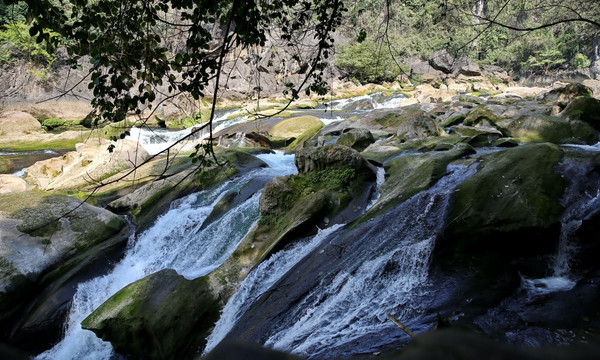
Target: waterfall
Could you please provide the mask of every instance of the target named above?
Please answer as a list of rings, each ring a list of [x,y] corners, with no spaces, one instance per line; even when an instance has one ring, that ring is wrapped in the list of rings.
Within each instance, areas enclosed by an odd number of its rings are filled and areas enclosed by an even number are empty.
[[[560,169],[564,177],[569,180],[569,184],[562,199],[560,204],[566,208],[561,218],[561,229],[556,253],[553,257],[550,266],[551,273],[548,277],[533,279],[522,277],[522,285],[531,297],[559,291],[569,291],[576,285],[578,278],[571,270],[571,263],[578,250],[576,243],[576,232],[584,220],[600,210],[600,178],[588,176],[585,172],[587,168],[573,159],[567,159]],[[595,152],[597,149],[578,148]]]
[[[122,261],[117,264],[111,273],[80,284],[77,289],[65,327],[65,335],[62,341],[49,350],[37,356],[37,359],[108,359],[115,355],[110,344],[97,338],[93,332],[81,329],[80,323],[95,309],[120,289],[129,284],[159,270],[170,268],[189,279],[204,275],[219,266],[233,251],[259,217],[258,204],[259,194],[256,194],[238,206],[228,211],[219,221],[211,223],[200,231],[201,226],[216,204],[225,193],[241,188],[247,181],[259,176],[278,176],[294,173],[293,155],[268,154],[258,156],[270,166],[267,168],[258,170],[224,183],[213,189],[193,194],[172,203],[170,210],[158,218],[152,227],[135,238],[130,239],[130,245]]]
[[[323,278],[300,302],[287,311],[284,318],[291,320],[280,326],[276,324],[265,345],[312,358],[346,357],[353,354],[373,351],[393,338],[407,336],[386,318],[389,312],[414,330],[423,329],[427,325],[420,324],[421,306],[429,293],[427,280],[430,257],[437,237],[442,230],[449,198],[456,186],[474,173],[476,166],[448,166],[449,175],[443,178],[431,188],[412,197],[389,212],[369,221],[355,234],[345,234],[354,243],[360,244],[353,253],[346,253],[343,266],[339,271]]]
[[[371,104],[370,109],[387,109],[399,107],[407,98],[407,96],[403,94],[394,94],[390,96],[387,96],[380,92],[376,93],[337,100],[334,100],[325,104],[327,106],[332,110],[346,110],[351,109],[352,105],[360,101],[366,101]]]
[[[129,134],[126,138],[137,141],[151,155],[157,154],[163,151],[167,148],[191,133],[195,129],[202,125],[196,125],[189,128],[177,131],[165,129],[155,129],[132,127]],[[221,116],[217,117],[213,120],[213,133],[217,132],[227,127],[234,125],[247,119],[247,116],[239,117],[232,119],[227,118],[238,110],[236,108],[223,113]],[[208,136],[208,130],[204,129],[199,133],[199,138],[203,139]]]
[[[428,325],[419,324],[422,306],[428,294],[428,267],[436,238],[442,230],[449,198],[458,184],[475,172],[476,166],[448,166],[449,174],[431,188],[412,197],[388,212],[352,228],[345,227],[328,233],[322,232],[306,245],[298,245],[279,255],[285,264],[280,270],[277,254],[252,272],[244,284],[229,302],[214,332],[209,338],[211,348],[231,329],[229,336],[235,339],[239,331],[244,332],[244,324],[254,324],[261,329],[254,336],[263,340],[266,346],[312,358],[339,358],[375,350],[380,346],[406,335],[386,318],[391,313],[414,330],[424,330]],[[316,280],[290,293],[290,286],[299,286],[292,280],[287,284],[286,277],[304,273],[306,277],[316,276]],[[261,294],[269,292],[269,304],[260,302]],[[290,269],[286,258],[294,259],[294,268]],[[265,319],[265,312],[274,316],[275,320]],[[274,274],[265,274],[271,267],[276,270]],[[289,289],[278,294],[279,287]],[[321,251],[309,249],[313,246]]]
[[[318,246],[328,236],[344,225],[338,224],[323,230],[319,230],[318,234],[308,241],[300,242],[283,250],[276,253],[253,269],[243,282],[238,290],[228,302],[222,311],[221,317],[215,326],[215,328],[208,338],[208,342],[205,349],[205,353],[210,352],[227,334],[235,323],[252,304],[255,300],[267,290],[281,277],[303,258]]]

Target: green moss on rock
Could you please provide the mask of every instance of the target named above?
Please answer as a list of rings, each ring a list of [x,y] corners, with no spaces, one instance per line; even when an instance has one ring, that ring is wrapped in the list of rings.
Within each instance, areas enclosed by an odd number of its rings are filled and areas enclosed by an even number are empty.
[[[449,212],[446,236],[454,241],[454,252],[461,252],[471,247],[503,249],[510,252],[509,244],[526,248],[528,243],[519,244],[518,241],[527,241],[534,244],[548,234],[548,230],[559,223],[559,218],[563,210],[559,203],[566,182],[553,170],[563,157],[563,151],[555,145],[549,144],[519,146],[508,150],[482,156],[482,161],[478,172],[458,186],[453,198],[453,204]]]
[[[510,136],[521,142],[549,142],[558,144],[563,143],[572,143],[574,139],[580,139],[579,141],[575,140],[575,142],[584,142],[590,144],[598,142],[598,133],[589,125],[584,122],[575,120],[570,121],[562,117],[554,116],[534,115],[520,117],[509,124],[506,129]]]
[[[218,320],[222,304],[213,294],[206,276],[191,280],[187,280],[169,268],[150,275],[127,286],[111,297],[82,322],[82,327],[93,331],[105,341],[110,341],[118,353],[131,354],[150,359],[174,359],[187,358],[204,345],[214,323]]]
[[[569,103],[561,115],[572,120],[580,120],[586,122],[599,132],[600,130],[600,100],[590,97],[579,97],[574,99],[571,103]]]

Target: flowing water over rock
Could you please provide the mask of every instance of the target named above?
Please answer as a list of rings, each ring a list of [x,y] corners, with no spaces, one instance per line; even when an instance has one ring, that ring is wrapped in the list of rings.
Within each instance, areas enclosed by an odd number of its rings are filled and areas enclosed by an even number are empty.
[[[299,242],[283,250],[276,253],[268,259],[257,266],[245,279],[236,293],[229,301],[223,310],[221,316],[209,338],[206,346],[205,353],[210,352],[227,334],[235,323],[260,295],[261,295],[304,257],[317,247],[328,236],[344,225],[338,224],[326,229],[320,231],[311,239]]]
[[[123,260],[117,264],[111,273],[80,284],[74,297],[70,314],[65,326],[66,332],[64,339],[53,348],[39,355],[36,359],[105,359],[113,357],[111,344],[98,339],[92,332],[81,329],[80,324],[92,311],[120,289],[129,284],[161,269],[170,268],[189,279],[204,275],[219,266],[233,251],[259,217],[258,204],[260,193],[254,195],[243,203],[227,212],[218,222],[214,222],[201,229],[204,221],[212,211],[213,207],[225,193],[240,188],[253,177],[270,177],[290,174],[296,171],[292,155],[269,154],[258,156],[271,167],[252,172],[244,176],[224,183],[214,189],[193,194],[174,202],[169,211],[157,219],[154,225],[135,239],[130,239],[131,245]]]
[[[256,299],[259,305],[240,318],[239,327],[234,324],[221,325],[233,329],[229,337],[263,342],[268,346],[314,358],[337,358],[354,354],[375,351],[381,346],[408,336],[387,319],[387,313],[392,314],[414,330],[423,331],[431,326],[430,320],[421,319],[423,299],[429,294],[428,281],[429,262],[436,238],[442,230],[449,198],[457,184],[475,172],[475,166],[449,166],[450,175],[443,178],[432,188],[414,196],[395,208],[352,229],[342,229],[331,234],[312,252],[282,277],[261,298],[262,287],[253,293],[239,296],[250,303],[237,307],[250,308]],[[250,323],[255,330],[246,330]]]
[[[165,129],[153,129],[133,127],[130,130],[130,134],[127,139],[138,141],[145,150],[152,155],[160,153],[180,140],[202,125],[197,125],[189,128],[177,131]],[[239,117],[232,119],[227,119],[230,115],[237,111],[237,109],[232,109],[221,114],[213,120],[213,133],[214,133],[243,121],[248,118],[247,116]],[[194,138],[205,138],[209,136],[208,129],[204,129],[198,134]]]
[[[333,101],[319,105],[320,109],[313,109],[301,110],[298,115],[303,113],[312,115],[318,118],[326,125],[335,122],[341,121],[369,110],[376,109],[387,109],[398,108],[408,96],[401,94],[385,95],[380,92],[371,94]],[[146,151],[152,155],[160,153],[173,144],[188,135],[195,129],[203,125],[196,125],[196,126],[177,131],[165,129],[131,128],[128,138],[139,142]],[[240,109],[231,109],[233,110],[220,111],[213,121],[213,134],[247,120],[249,116],[243,116],[230,119],[228,118]],[[209,136],[208,130],[204,129],[194,136],[195,139],[203,139]],[[245,133],[237,134],[240,146],[244,146],[243,140]],[[330,110],[336,110],[335,113]]]
[[[561,231],[557,251],[551,262],[551,274],[547,277],[535,279],[530,279],[523,277],[523,286],[531,296],[543,295],[557,291],[569,291],[576,285],[578,278],[571,268],[571,264],[578,251],[576,244],[576,232],[584,220],[600,210],[600,179],[585,173],[586,166],[584,166],[573,159],[567,159],[560,170],[564,177],[570,183],[561,202],[566,209],[561,219]],[[588,146],[574,148],[590,151]]]

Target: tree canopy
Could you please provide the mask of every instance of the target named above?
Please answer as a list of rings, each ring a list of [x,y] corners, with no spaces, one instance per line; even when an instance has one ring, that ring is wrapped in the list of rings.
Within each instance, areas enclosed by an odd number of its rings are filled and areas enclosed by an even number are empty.
[[[112,0],[4,0],[2,5],[19,5],[22,15],[33,23],[28,32],[40,43],[46,41],[49,47],[57,45],[57,40],[48,29],[59,34],[61,43],[66,45],[74,67],[82,56],[90,56],[91,68],[87,80],[93,93],[92,105],[95,110],[91,121],[94,126],[104,122],[119,122],[135,114],[143,124],[161,103],[185,94],[198,101],[211,91],[213,106],[216,101],[224,58],[235,49],[259,46],[274,38],[292,45],[307,39],[311,46],[310,57],[306,62],[309,66],[304,80],[296,84],[289,84],[286,93],[291,101],[299,97],[299,91],[325,93],[325,83],[322,74],[334,43],[332,34],[341,23],[344,6],[342,0],[260,0],[252,1],[230,0],[144,0],[134,1]],[[205,150],[212,151],[211,139]],[[212,115],[205,125],[211,127]]]

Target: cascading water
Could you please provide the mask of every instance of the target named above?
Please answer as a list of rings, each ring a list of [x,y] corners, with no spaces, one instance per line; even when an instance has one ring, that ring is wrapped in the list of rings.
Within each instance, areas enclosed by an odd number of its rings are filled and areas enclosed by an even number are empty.
[[[542,295],[558,291],[569,291],[577,284],[577,275],[571,272],[571,263],[578,250],[575,244],[576,232],[586,218],[600,210],[600,179],[588,176],[583,172],[587,168],[573,159],[567,159],[560,170],[564,177],[569,180],[569,185],[560,203],[566,208],[561,219],[561,229],[557,251],[551,262],[551,276],[535,279],[522,278],[523,286],[531,296]],[[577,147],[581,150],[590,151],[584,147]]]
[[[358,96],[345,99],[335,100],[325,104],[332,110],[347,110],[355,107],[357,102],[367,102],[366,109],[387,109],[399,107],[407,98],[407,96],[403,94],[395,94],[387,97],[380,92],[371,94]]]
[[[319,230],[318,234],[308,241],[298,243],[288,248],[278,252],[256,267],[246,278],[242,283],[239,289],[229,301],[223,310],[221,316],[209,338],[205,349],[205,353],[210,352],[227,334],[235,323],[254,301],[288,271],[301,259],[313,250],[328,236],[344,225],[339,224],[323,230]]]
[[[131,239],[131,245],[122,261],[116,265],[111,273],[80,284],[72,302],[72,307],[65,328],[65,338],[51,349],[39,355],[36,359],[106,359],[114,357],[110,343],[101,341],[90,331],[81,329],[80,322],[107,299],[123,287],[154,272],[167,268],[173,268],[180,274],[189,279],[204,275],[219,266],[233,251],[259,217],[258,205],[259,193],[255,195],[223,215],[221,219],[199,230],[214,206],[224,193],[241,188],[246,182],[255,177],[278,176],[294,173],[296,169],[293,163],[293,155],[269,154],[257,156],[270,166],[250,173],[245,176],[226,182],[211,190],[190,195],[173,203],[169,211],[157,219],[154,225],[135,239]]]
[[[455,187],[475,171],[474,165],[467,167],[449,166],[451,174],[443,178],[432,188],[414,196],[390,211],[352,229],[343,229],[332,233],[324,239],[319,239],[321,250],[312,252],[285,274],[278,273],[279,280],[270,279],[268,283],[275,283],[269,289],[286,288],[286,300],[281,302],[283,309],[270,307],[279,303],[277,294],[270,293],[269,313],[277,314],[274,321],[266,320],[261,327],[266,333],[261,332],[260,338],[265,339],[265,345],[312,358],[337,358],[374,350],[405,335],[386,318],[389,312],[408,325],[413,325],[415,330],[422,330],[430,325],[418,323],[424,296],[429,292],[427,284],[429,261],[436,237],[441,232],[449,198]],[[244,294],[234,296],[226,309],[233,308],[237,311],[224,312],[214,335],[209,338],[211,347],[215,345],[228,329],[240,330],[246,324],[254,324],[254,315],[233,315],[251,307],[267,289],[261,286],[254,287],[250,284],[240,290]],[[303,274],[309,278],[311,270],[318,271],[319,281],[308,288],[297,288],[298,298],[289,292],[291,284],[284,281],[289,274]],[[299,246],[288,250],[290,255],[305,248]],[[259,274],[259,268],[252,275],[260,280],[264,275]],[[305,256],[305,252],[297,254],[296,261]],[[337,258],[328,258],[332,253],[339,254]],[[264,314],[257,309],[259,320]],[[231,337],[236,338],[236,330]],[[315,270],[314,265],[323,271]]]
[[[153,129],[133,127],[130,130],[130,135],[126,138],[139,142],[142,147],[151,155],[158,154],[181,139],[190,134],[193,130],[202,125],[199,125],[178,131],[174,131],[165,129]],[[239,117],[232,119],[227,118],[238,110],[234,109],[224,113],[213,120],[213,133],[217,132],[223,129],[243,121],[247,119],[247,116]],[[205,139],[208,135],[208,130],[203,130],[197,137]]]

